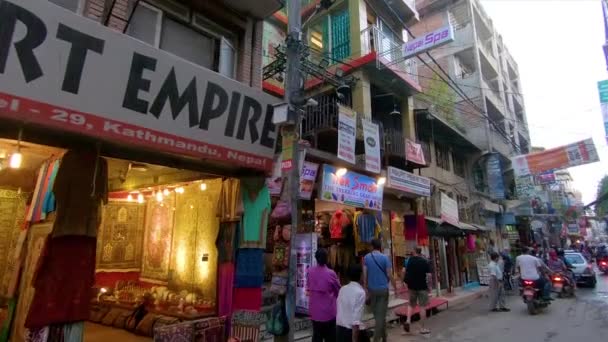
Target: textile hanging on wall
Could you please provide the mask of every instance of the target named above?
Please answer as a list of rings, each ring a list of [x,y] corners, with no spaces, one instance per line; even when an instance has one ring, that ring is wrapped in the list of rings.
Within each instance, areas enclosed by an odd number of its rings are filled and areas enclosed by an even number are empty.
[[[104,207],[102,223],[99,231],[97,243],[96,271],[136,271],[141,269],[141,261],[145,216],[145,205],[137,203],[133,203],[117,201],[110,201],[108,205]]]
[[[176,194],[172,193],[165,197],[162,203],[152,200],[148,201],[146,211],[145,230],[143,246],[141,269],[141,279],[145,281],[166,284],[169,278],[169,268],[171,256],[171,246],[173,234],[175,201]]]
[[[33,277],[37,267],[38,261],[45,244],[46,239],[52,230],[52,223],[45,223],[31,226],[28,230],[27,245],[27,253],[25,259],[23,271],[19,287],[19,296],[11,337],[15,341],[26,341],[26,330],[24,325],[27,314],[28,314],[35,290],[32,284]]]
[[[221,194],[218,203],[218,216],[222,222],[231,221],[239,221],[242,213],[242,199],[240,193],[240,183],[239,179],[229,178],[222,182]]]
[[[271,207],[270,193],[265,183],[264,179],[249,179],[241,181],[241,190],[244,210],[243,223],[241,229],[241,235],[239,240],[240,244],[240,248],[266,248],[266,236]]]
[[[175,223],[173,234],[173,240],[171,260],[169,286],[173,288],[184,289],[201,295],[203,300],[215,302],[217,289],[217,262],[218,254],[216,244],[219,228],[219,219],[217,215],[217,208],[222,187],[222,179],[214,179],[212,180],[205,180],[206,190],[201,191],[200,184],[192,184],[185,187],[185,192],[176,198]]]
[[[18,261],[15,255],[21,231],[21,227],[25,218],[25,213],[27,194],[16,191],[0,189],[0,295],[10,297],[8,291],[10,280]]]

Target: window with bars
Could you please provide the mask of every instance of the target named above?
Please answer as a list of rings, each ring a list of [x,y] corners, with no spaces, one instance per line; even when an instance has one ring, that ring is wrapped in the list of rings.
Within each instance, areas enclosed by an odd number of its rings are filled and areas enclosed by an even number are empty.
[[[190,15],[190,9],[182,5],[174,4],[171,9],[160,8],[142,1],[138,5],[126,31],[128,35],[203,67],[216,71],[225,76],[232,78],[236,77],[236,60],[235,37],[226,32],[196,12]]]
[[[466,160],[464,154],[458,153],[453,153],[454,174],[462,178],[466,178],[467,175],[466,170]]]
[[[436,162],[437,166],[445,170],[449,171],[451,170],[450,161],[450,151],[448,146],[436,143],[435,146],[435,154]]]
[[[325,16],[312,25],[308,31],[308,41],[310,46],[315,50],[322,53],[327,56],[331,64],[345,59],[350,56],[350,32],[349,13],[347,9],[342,9]]]

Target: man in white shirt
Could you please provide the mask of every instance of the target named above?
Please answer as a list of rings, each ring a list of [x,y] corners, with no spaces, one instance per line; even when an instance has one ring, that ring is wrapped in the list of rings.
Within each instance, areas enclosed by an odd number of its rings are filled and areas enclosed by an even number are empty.
[[[543,289],[543,295],[544,299],[548,300],[552,299],[550,297],[551,285],[541,274],[540,270],[546,267],[540,259],[534,256],[530,255],[530,251],[528,248],[524,248],[521,255],[516,258],[516,269],[518,269],[522,280],[530,280],[535,281],[537,288]]]
[[[506,308],[503,281],[503,272],[501,267],[498,263],[499,257],[498,253],[493,252],[490,255],[491,261],[488,266],[490,274],[490,282],[489,286],[490,290],[490,310],[494,312],[507,312],[511,309]]]
[[[361,284],[362,269],[360,265],[351,265],[348,270],[349,283],[340,289],[337,300],[337,310],[336,323],[337,329],[336,342],[355,342],[359,341],[359,336],[361,332],[362,320],[366,297],[366,293]]]

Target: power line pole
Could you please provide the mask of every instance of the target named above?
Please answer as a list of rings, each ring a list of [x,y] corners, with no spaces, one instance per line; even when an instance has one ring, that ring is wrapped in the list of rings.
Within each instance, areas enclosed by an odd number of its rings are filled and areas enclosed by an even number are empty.
[[[287,0],[288,32],[286,44],[286,67],[285,101],[288,105],[288,112],[289,124],[282,127],[283,143],[290,140],[292,144],[292,158],[291,168],[288,175],[288,194],[291,205],[291,230],[288,287],[286,301],[287,316],[289,324],[288,342],[294,342],[295,329],[296,285],[297,270],[296,263],[296,237],[301,215],[301,207],[299,199],[299,188],[301,167],[299,148],[301,117],[300,111],[303,87],[300,69],[301,65],[302,38],[301,5],[301,0]]]

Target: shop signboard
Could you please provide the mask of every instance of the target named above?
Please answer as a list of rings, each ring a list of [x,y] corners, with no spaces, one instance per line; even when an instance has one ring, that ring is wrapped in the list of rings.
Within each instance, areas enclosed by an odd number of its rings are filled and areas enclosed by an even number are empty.
[[[575,222],[568,222],[567,225],[567,230],[568,234],[578,234],[580,233],[579,229],[579,225]]]
[[[524,155],[520,155],[512,158],[512,163],[514,171],[516,177],[530,175],[537,175],[544,172],[552,170],[558,170],[599,161],[599,158],[593,140],[590,138],[585,140],[573,143],[568,145],[546,150],[542,152]]]
[[[449,197],[445,193],[441,192],[441,218],[442,220],[451,224],[457,226],[459,225],[459,221],[458,206],[457,201]]]
[[[424,153],[421,145],[409,139],[406,139],[406,158],[409,162],[410,161],[419,165],[426,165],[426,163]]]
[[[296,313],[308,315],[309,305],[309,297],[307,289],[307,277],[308,269],[316,265],[316,260],[314,256],[317,250],[318,242],[316,233],[304,233],[296,235],[296,267],[297,271],[296,276]]]
[[[486,164],[486,169],[488,182],[489,192],[490,197],[495,200],[501,200],[505,199],[505,189],[501,165],[500,157],[498,153],[492,153],[487,157]]]
[[[449,24],[416,39],[406,42],[403,47],[403,57],[407,59],[433,49],[454,41],[454,34],[452,26]]]
[[[424,177],[393,167],[389,166],[387,172],[387,188],[390,188],[426,197],[430,197],[431,193],[431,183],[429,178]]]
[[[0,39],[0,117],[57,130],[70,132],[152,151],[182,155],[267,171],[271,171],[277,133],[272,121],[274,98],[261,91],[170,54],[66,10],[48,1],[30,0],[5,0],[0,3],[0,20],[2,35]]]
[[[362,122],[364,136],[365,148],[365,166],[366,170],[375,173],[380,173],[381,171],[380,139],[379,136],[379,128],[378,124],[371,122],[373,121],[367,119],[363,119]]]
[[[344,106],[339,106],[338,131],[338,158],[352,164],[356,163],[355,153],[356,135],[356,113]]]
[[[605,134],[606,139],[608,140],[608,80],[598,81],[598,89],[599,95],[602,114]]]
[[[333,166],[324,164],[323,169],[321,191],[321,200],[339,203],[355,207],[377,210],[382,210],[383,189],[383,185],[378,185],[376,179],[363,175],[354,172],[348,171],[342,176],[335,175],[338,168]]]
[[[300,198],[307,200],[310,200],[313,192],[318,171],[319,165],[313,162],[305,161],[302,167],[302,171],[300,177]]]

